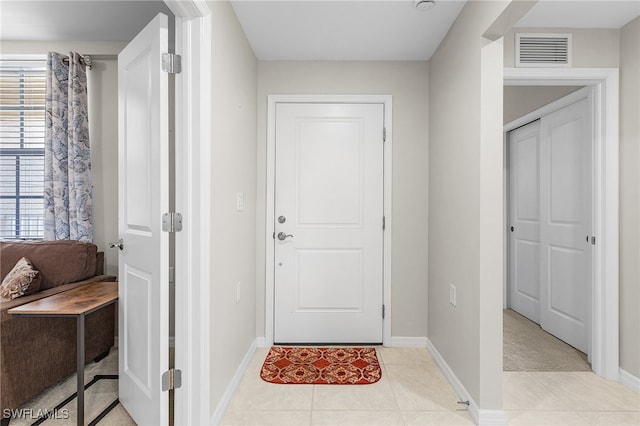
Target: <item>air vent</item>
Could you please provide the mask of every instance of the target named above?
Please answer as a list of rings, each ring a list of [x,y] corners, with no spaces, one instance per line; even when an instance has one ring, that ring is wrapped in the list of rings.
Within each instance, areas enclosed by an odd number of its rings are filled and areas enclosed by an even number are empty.
[[[571,34],[516,33],[516,67],[571,67]]]

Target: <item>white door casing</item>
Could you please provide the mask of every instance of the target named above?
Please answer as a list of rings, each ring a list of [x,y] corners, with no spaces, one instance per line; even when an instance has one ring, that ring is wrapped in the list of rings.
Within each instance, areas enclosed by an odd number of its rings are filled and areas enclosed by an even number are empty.
[[[508,136],[510,165],[509,181],[509,260],[509,307],[535,322],[540,324],[540,210],[539,201],[540,197],[539,172],[539,132],[540,124],[539,120],[509,132]]]
[[[589,356],[595,373],[610,380],[619,380],[619,195],[619,70],[615,68],[504,68],[504,84],[522,86],[586,86],[593,99],[594,138],[593,177],[594,186],[593,199],[593,234],[598,240],[592,248],[593,255],[592,290],[591,340]],[[556,109],[566,104],[566,100],[560,100],[505,125],[506,132]],[[582,96],[577,91],[575,96]]]
[[[132,40],[118,56],[119,166],[118,174],[119,196],[119,234],[124,244],[119,259],[119,399],[136,423],[142,425],[168,424],[168,392],[161,392],[161,376],[168,368],[168,268],[169,242],[168,233],[161,231],[162,214],[168,211],[169,190],[168,179],[168,77],[161,69],[162,53],[168,50],[168,18],[160,13]]]
[[[591,281],[591,243],[592,179],[591,175],[592,161],[592,127],[589,110],[589,99],[584,99],[545,116],[541,120],[540,171],[540,233],[541,247],[540,262],[541,300],[540,323],[543,329],[588,354]]]
[[[278,103],[276,107],[276,148],[274,248],[275,252],[275,343],[381,343],[383,334],[382,308],[383,294],[383,138],[384,104]]]

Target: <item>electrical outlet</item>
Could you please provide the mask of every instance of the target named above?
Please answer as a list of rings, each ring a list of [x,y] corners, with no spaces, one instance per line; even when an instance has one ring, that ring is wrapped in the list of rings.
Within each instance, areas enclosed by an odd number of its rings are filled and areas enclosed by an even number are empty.
[[[241,299],[241,283],[239,282],[237,282],[236,289],[236,304],[239,304]]]
[[[450,304],[455,307],[457,302],[456,300],[457,298],[457,292],[456,287],[452,284],[450,284]]]

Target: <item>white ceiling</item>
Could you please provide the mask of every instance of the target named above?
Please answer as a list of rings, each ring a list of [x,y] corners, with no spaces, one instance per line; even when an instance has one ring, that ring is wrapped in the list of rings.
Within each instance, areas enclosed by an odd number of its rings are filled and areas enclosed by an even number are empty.
[[[232,0],[233,7],[253,49],[259,59],[271,60],[422,60],[430,58],[463,7],[466,0],[436,0],[436,6],[428,10],[416,10],[413,0]],[[0,40],[81,40],[128,41],[138,32],[160,11],[170,15],[170,11],[163,1],[95,0],[60,1],[56,0],[0,0]],[[542,0],[518,23],[518,27],[558,28],[563,27],[586,28],[619,28],[640,14],[640,0]]]
[[[430,10],[417,10],[413,0],[361,1],[348,0],[344,1],[271,1],[231,0],[234,10],[257,57],[262,60],[425,60],[430,58],[465,4],[466,0],[440,0]]]
[[[0,40],[48,40],[129,41],[160,11],[172,17],[171,11],[164,2],[148,0],[143,1],[95,0],[70,1],[38,0],[0,0]]]
[[[602,28],[619,29],[634,18],[640,15],[640,0],[612,0],[600,1],[588,0],[578,1],[540,0],[523,19],[518,22],[517,27],[548,28]]]

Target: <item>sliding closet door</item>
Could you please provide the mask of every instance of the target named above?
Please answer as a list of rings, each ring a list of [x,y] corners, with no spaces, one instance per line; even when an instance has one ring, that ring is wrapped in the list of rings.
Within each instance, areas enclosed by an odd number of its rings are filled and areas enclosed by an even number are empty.
[[[588,352],[589,344],[592,262],[591,226],[592,218],[592,160],[593,138],[590,99],[585,98],[544,116],[539,120],[509,133],[509,236],[509,307],[537,323],[545,330],[583,352]]]
[[[510,213],[509,254],[510,258],[509,267],[510,284],[509,289],[509,307],[535,322],[540,323],[540,212],[539,141],[540,125],[539,120],[509,132],[510,180]]]
[[[541,163],[540,207],[541,217],[540,226],[541,256],[540,260],[541,298],[540,325],[546,330],[583,352],[588,352],[588,339],[591,285],[591,233],[592,201],[592,131],[588,100],[584,99],[548,115],[541,120],[541,147],[540,152]]]

